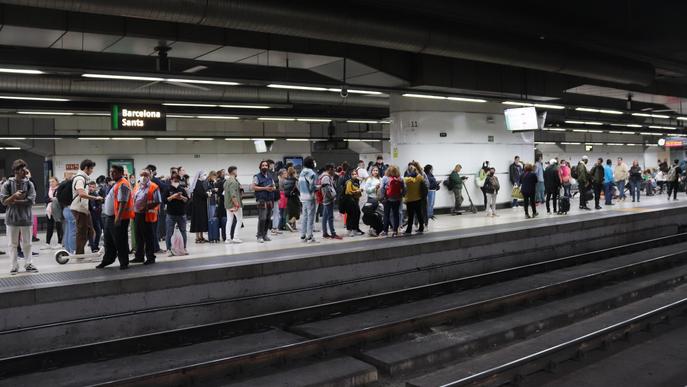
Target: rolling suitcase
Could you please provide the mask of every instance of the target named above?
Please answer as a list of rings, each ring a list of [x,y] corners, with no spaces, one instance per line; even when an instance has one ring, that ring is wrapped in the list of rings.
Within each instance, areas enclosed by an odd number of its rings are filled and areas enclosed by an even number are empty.
[[[208,230],[208,241],[214,243],[216,243],[220,241],[220,236],[219,219],[215,217],[213,217],[209,219]]]
[[[558,213],[562,214],[566,214],[569,212],[570,208],[570,199],[567,197],[560,197],[558,201]]]

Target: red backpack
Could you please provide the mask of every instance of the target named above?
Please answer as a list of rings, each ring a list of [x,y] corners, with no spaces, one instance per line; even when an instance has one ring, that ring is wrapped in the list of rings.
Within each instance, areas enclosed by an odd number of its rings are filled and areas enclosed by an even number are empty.
[[[323,202],[323,194],[321,189],[322,181],[322,175],[321,175],[317,178],[316,182],[316,186],[317,188],[315,193],[316,203],[318,204],[322,204]]]
[[[390,177],[388,182],[386,186],[386,190],[385,194],[386,198],[396,199],[400,199],[402,192],[402,184],[400,178],[396,177]]]

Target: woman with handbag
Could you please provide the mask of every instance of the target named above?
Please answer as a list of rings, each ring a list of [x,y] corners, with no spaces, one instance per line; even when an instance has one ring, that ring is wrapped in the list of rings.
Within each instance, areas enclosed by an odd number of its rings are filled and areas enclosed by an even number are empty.
[[[477,172],[475,182],[482,192],[483,194],[484,208],[485,212],[487,208],[487,194],[484,188],[485,181],[490,168],[489,165],[489,161],[485,161],[479,171]]]

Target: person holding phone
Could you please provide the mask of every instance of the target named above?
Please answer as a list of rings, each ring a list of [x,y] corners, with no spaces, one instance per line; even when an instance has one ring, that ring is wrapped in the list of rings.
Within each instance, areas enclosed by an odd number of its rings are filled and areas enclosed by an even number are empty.
[[[31,273],[35,273],[39,270],[33,265],[31,252],[32,222],[32,207],[35,203],[36,193],[34,185],[27,177],[28,170],[26,162],[21,159],[13,161],[12,168],[14,176],[7,180],[0,190],[0,202],[7,207],[6,217],[5,221],[7,229],[9,252],[11,260],[11,274],[17,274],[19,269],[18,261],[17,248],[21,238],[21,247],[25,254],[25,271]]]

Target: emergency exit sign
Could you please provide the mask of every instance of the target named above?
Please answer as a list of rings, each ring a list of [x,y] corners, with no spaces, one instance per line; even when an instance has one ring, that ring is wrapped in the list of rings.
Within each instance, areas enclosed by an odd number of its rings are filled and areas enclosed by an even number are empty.
[[[111,113],[111,122],[112,130],[137,130],[162,131],[166,131],[166,112],[158,105],[130,105],[118,104],[112,106]]]

